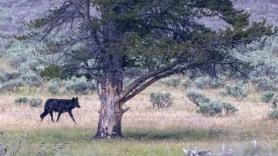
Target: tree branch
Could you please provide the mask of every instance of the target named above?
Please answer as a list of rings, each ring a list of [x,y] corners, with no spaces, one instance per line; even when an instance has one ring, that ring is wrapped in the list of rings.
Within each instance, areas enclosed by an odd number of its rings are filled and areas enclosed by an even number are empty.
[[[143,83],[150,78],[154,76],[158,75],[162,73],[170,70],[179,64],[179,61],[177,61],[168,66],[160,69],[156,71],[146,74],[140,77],[128,86],[127,86],[125,90],[120,94],[119,99],[121,99],[128,95],[131,91],[138,87],[141,83]]]
[[[144,90],[152,84],[163,78],[185,71],[190,69],[197,68],[205,64],[205,62],[201,62],[203,63],[195,63],[182,68],[183,67],[170,70],[166,70],[165,72],[160,72],[162,73],[157,74],[143,82],[144,83],[138,84],[137,83],[137,87],[136,87],[132,90],[124,97],[123,96],[121,100],[120,98],[120,103],[123,104],[127,102],[127,101],[131,99]]]

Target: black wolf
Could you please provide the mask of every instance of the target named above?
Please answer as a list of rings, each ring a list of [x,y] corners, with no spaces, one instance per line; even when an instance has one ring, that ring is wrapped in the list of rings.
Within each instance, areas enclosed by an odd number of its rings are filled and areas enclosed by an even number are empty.
[[[58,122],[60,117],[62,113],[67,112],[68,112],[73,121],[76,123],[76,122],[73,116],[72,111],[75,107],[80,108],[79,101],[78,102],[78,97],[74,98],[74,97],[71,99],[48,99],[45,104],[44,111],[40,116],[42,122],[44,118],[44,117],[50,114],[52,122],[54,122],[53,117],[53,112],[58,112],[58,116],[56,122]]]

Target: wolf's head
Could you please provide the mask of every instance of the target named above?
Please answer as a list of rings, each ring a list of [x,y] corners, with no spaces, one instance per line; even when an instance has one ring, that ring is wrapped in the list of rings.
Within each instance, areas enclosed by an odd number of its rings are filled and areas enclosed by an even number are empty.
[[[73,105],[78,108],[80,108],[79,101],[78,102],[78,97],[74,98],[73,96],[72,101]]]

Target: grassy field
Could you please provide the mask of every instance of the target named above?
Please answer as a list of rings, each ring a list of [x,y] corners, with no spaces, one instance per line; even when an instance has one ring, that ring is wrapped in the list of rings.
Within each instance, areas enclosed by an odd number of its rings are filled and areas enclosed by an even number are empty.
[[[278,148],[278,121],[271,120],[267,118],[267,114],[271,107],[266,104],[261,103],[259,93],[251,90],[248,97],[243,100],[239,100],[229,97],[220,97],[218,94],[219,90],[206,90],[205,93],[210,97],[214,97],[234,104],[240,111],[233,115],[213,117],[205,117],[200,114],[196,113],[196,107],[186,97],[184,92],[180,89],[169,88],[159,83],[157,83],[142,93],[126,104],[131,109],[123,116],[123,132],[126,137],[125,139],[109,140],[90,140],[91,136],[95,133],[98,116],[99,101],[96,95],[79,96],[81,108],[72,111],[78,123],[76,126],[66,114],[62,115],[59,123],[52,123],[49,116],[41,124],[39,116],[44,107],[32,108],[28,106],[19,106],[14,103],[15,99],[22,96],[33,97],[39,97],[45,100],[53,96],[45,92],[44,89],[33,89],[16,93],[2,93],[0,96],[0,128],[4,135],[10,148],[15,148],[19,141],[22,140],[22,147],[18,155],[24,155],[29,156],[43,151],[50,155],[79,155],[83,156],[102,155],[118,155],[122,156],[141,155],[148,156],[163,155],[168,156],[183,155],[182,148],[192,149],[196,147],[208,149],[220,149],[223,144],[241,150],[243,146],[249,147],[253,137],[257,139],[259,145],[266,148],[271,146],[274,153]],[[149,99],[149,94],[156,91],[169,92],[174,96],[174,103],[172,107],[164,109],[153,109]],[[73,95],[58,95],[55,97],[64,98],[71,98]]]

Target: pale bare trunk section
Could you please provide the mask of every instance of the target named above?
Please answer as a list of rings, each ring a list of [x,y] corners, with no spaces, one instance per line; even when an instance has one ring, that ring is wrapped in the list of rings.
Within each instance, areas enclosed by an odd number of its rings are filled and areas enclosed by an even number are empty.
[[[101,104],[99,112],[99,120],[98,125],[97,132],[94,138],[98,138],[117,137],[123,137],[121,130],[121,122],[124,111],[119,103],[117,103],[118,96],[117,87],[119,86],[113,86],[111,82],[109,80],[106,85],[105,93],[105,97]]]

